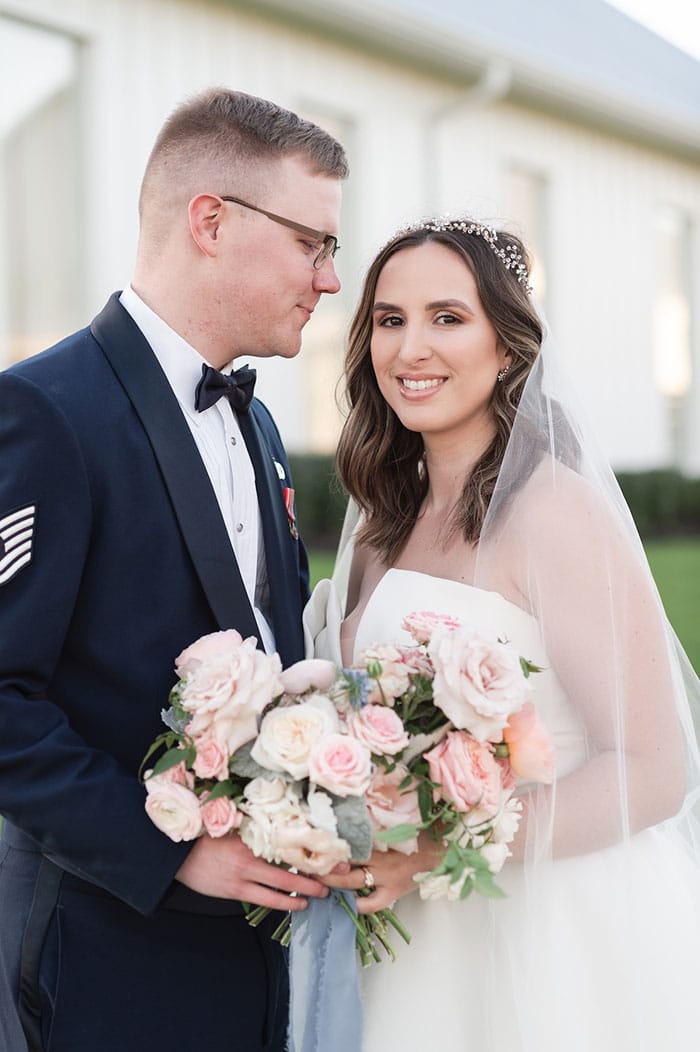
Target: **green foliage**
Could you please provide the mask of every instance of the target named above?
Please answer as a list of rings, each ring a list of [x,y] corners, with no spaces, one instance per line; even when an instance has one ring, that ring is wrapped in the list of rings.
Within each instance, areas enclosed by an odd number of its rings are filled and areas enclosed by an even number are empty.
[[[685,534],[700,534],[700,479],[687,477],[674,469],[656,469],[642,472],[618,472],[617,478],[641,536],[645,538]]]
[[[291,454],[289,458],[295,491],[297,521],[302,538],[307,546],[335,551],[339,539],[347,501],[347,495],[338,481],[334,467],[334,458],[332,454]]]

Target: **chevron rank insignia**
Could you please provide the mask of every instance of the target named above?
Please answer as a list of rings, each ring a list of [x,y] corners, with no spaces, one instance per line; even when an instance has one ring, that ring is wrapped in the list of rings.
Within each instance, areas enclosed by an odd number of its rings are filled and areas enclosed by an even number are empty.
[[[12,579],[20,570],[31,562],[35,519],[36,505],[31,504],[9,513],[0,519],[0,585],[4,585]]]

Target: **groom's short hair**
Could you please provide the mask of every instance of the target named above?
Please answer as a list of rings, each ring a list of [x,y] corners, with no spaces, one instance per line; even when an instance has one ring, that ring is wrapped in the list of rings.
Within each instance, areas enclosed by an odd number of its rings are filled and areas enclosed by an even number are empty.
[[[229,193],[244,196],[265,182],[276,161],[289,156],[301,157],[313,175],[321,174],[344,180],[349,172],[345,151],[339,142],[319,126],[268,100],[226,88],[211,88],[184,102],[166,120],[152,149],[142,183],[139,207],[142,222],[151,204],[160,208],[169,193],[190,197],[200,192]]]

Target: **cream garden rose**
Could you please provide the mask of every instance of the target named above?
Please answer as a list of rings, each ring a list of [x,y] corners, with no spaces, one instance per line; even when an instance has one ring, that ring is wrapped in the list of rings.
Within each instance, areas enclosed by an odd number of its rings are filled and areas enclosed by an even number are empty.
[[[321,738],[337,730],[339,726],[339,718],[331,701],[322,695],[313,695],[305,702],[288,706],[280,706],[267,713],[261,723],[259,734],[251,751],[252,758],[263,767],[271,771],[284,771],[298,779],[307,777],[309,773],[309,758],[312,747]]]

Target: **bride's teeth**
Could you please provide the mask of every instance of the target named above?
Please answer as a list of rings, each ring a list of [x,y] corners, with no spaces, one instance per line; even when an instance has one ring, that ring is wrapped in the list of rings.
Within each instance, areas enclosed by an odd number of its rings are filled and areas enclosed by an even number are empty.
[[[421,380],[413,380],[402,378],[402,384],[410,390],[422,390],[439,386],[443,382],[441,379]]]

